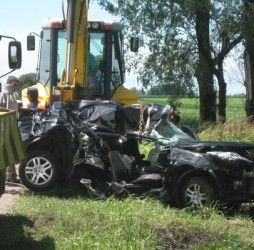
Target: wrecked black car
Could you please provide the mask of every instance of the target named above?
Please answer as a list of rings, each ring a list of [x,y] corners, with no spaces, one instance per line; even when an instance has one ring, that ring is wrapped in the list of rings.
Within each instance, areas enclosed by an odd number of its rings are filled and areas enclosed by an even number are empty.
[[[254,144],[235,142],[201,142],[195,134],[188,126],[184,126],[180,129],[168,120],[171,109],[169,105],[122,105],[108,101],[69,101],[62,106],[59,121],[39,135],[35,136],[26,149],[27,159],[20,165],[19,172],[22,183],[29,189],[38,192],[44,192],[49,190],[62,180],[69,180],[73,178],[79,182],[94,196],[98,198],[105,198],[111,195],[128,196],[152,195],[161,200],[183,207],[194,205],[205,205],[215,201],[219,201],[229,205],[236,206],[244,202],[252,202],[254,198]],[[144,143],[152,142],[154,146],[146,159],[139,151],[138,144],[141,140]]]

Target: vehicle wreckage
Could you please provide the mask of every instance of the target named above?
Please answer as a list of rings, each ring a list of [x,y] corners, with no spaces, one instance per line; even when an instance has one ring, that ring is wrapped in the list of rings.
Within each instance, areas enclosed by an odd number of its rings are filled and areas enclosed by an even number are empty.
[[[46,130],[32,136],[27,136],[24,142],[27,156],[26,160],[20,164],[19,173],[21,181],[28,189],[38,192],[44,192],[50,190],[60,181],[73,179],[81,183],[92,196],[104,199],[112,195],[123,197],[151,195],[163,201],[182,207],[197,205],[206,205],[216,201],[232,206],[237,206],[244,202],[252,202],[254,198],[254,144],[238,142],[206,142],[200,141],[194,132],[187,126],[177,127],[167,119],[172,111],[169,105],[150,105],[146,104],[124,105],[110,101],[83,101],[73,100],[63,103],[59,103],[52,110],[58,114],[49,122]],[[153,143],[154,147],[146,158],[140,153],[138,145],[140,141],[144,143]]]

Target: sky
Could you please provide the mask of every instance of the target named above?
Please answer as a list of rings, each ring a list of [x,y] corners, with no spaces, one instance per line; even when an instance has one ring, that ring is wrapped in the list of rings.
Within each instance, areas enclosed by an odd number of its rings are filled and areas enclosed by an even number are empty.
[[[40,33],[40,29],[42,21],[48,18],[62,18],[62,0],[0,0],[0,34],[14,37],[22,43],[22,68],[13,72],[12,75],[19,77],[20,75],[35,72],[37,63],[38,51],[26,51],[26,38],[31,32]],[[229,94],[234,94],[245,93],[245,89],[243,85],[233,79],[232,75],[237,71],[237,66],[234,61],[230,60],[227,65],[230,72],[225,75],[231,77],[228,82],[232,82],[232,84],[228,83],[227,89]],[[90,1],[88,20],[103,20],[107,21],[118,20],[117,18],[112,16],[96,4],[95,1]],[[0,75],[1,75],[9,71],[7,56],[7,41],[2,40],[0,43]],[[125,86],[128,88],[134,87],[141,88],[141,86],[137,84],[137,76],[132,73],[128,74],[126,72],[126,81]],[[7,76],[0,79],[3,84],[6,82]],[[36,40],[36,48],[38,48],[38,40]],[[66,11],[66,0],[64,0],[65,6]]]

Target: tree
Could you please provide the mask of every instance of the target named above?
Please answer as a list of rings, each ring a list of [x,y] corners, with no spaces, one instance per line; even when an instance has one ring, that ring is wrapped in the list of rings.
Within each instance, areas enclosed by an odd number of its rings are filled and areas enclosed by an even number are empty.
[[[252,116],[254,115],[254,27],[254,0],[245,0],[244,3],[244,10],[243,15],[244,17],[243,34],[245,42],[245,51],[244,55],[245,67],[245,71],[246,97],[246,107],[245,105],[246,113],[247,117]]]
[[[137,0],[129,1],[118,0],[113,3],[109,0],[99,0],[100,4],[110,12],[121,16],[128,35],[138,35],[143,37],[144,42],[149,51],[136,58],[135,68],[139,68],[140,79],[144,86],[154,84],[167,83],[173,88],[176,94],[182,89],[190,92],[198,81],[200,101],[200,118],[202,122],[207,121],[215,121],[216,117],[216,94],[214,84],[214,77],[216,77],[219,87],[219,115],[225,119],[226,115],[225,111],[226,105],[226,83],[224,77],[223,63],[229,53],[242,39],[240,34],[241,12],[241,2],[237,0],[190,0],[154,1]],[[142,62],[143,66],[137,66],[137,61]]]
[[[195,24],[198,52],[198,58],[196,74],[197,79],[199,86],[200,110],[200,120],[203,122],[211,121],[212,122],[216,121],[216,93],[214,89],[213,74],[211,70],[211,66],[209,63],[209,59],[211,58],[210,35],[210,13],[211,9],[210,0],[205,0],[203,1],[196,1],[194,8]]]
[[[165,84],[159,84],[161,85],[157,85],[150,87],[150,88],[147,92],[148,95],[169,95],[174,96],[176,95],[174,91],[170,86],[171,85]],[[191,95],[194,96],[194,93]],[[184,90],[182,91],[184,92]],[[183,94],[184,97],[184,93]]]
[[[19,96],[21,96],[22,89],[23,89],[30,86],[35,84],[36,82],[36,74],[34,73],[26,73],[28,74],[24,74],[19,77],[20,85],[19,92]]]
[[[137,87],[132,87],[131,90],[132,90],[140,95],[145,95],[146,94],[145,90],[141,88],[142,89],[138,89]]]
[[[36,74],[34,73],[26,73],[28,74],[24,74],[19,77],[20,85],[23,86],[21,85],[26,85],[30,86],[36,84]]]

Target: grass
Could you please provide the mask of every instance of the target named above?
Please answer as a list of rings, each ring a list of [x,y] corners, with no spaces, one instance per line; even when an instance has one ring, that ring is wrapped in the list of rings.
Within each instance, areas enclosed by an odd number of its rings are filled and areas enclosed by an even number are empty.
[[[171,99],[167,97],[160,98],[142,97],[141,100],[142,102],[147,103],[170,104],[175,103],[177,106],[181,116],[180,125],[182,124],[186,124],[190,125],[197,131],[201,131],[204,127],[200,125],[199,120],[199,100],[197,97],[189,98],[179,98]],[[228,97],[227,98],[227,105],[226,110],[227,118],[230,122],[232,120],[241,121],[245,120],[246,117],[244,108],[245,98],[244,96],[230,96]]]
[[[14,245],[20,247],[15,249],[118,249],[239,249],[253,249],[254,245],[253,236],[254,232],[253,221],[246,214],[228,218],[214,208],[187,209],[181,210],[166,206],[159,202],[149,198],[143,199],[137,199],[131,198],[120,200],[113,197],[105,201],[92,200],[81,197],[66,197],[47,195],[34,195],[28,191],[25,195],[21,196],[9,216],[1,217],[0,244],[0,249],[11,249]]]
[[[240,122],[236,120],[230,120],[223,124],[218,124],[211,126],[208,128],[199,133],[199,138],[202,140],[211,140],[232,141],[237,141],[248,142],[253,143],[254,139],[254,129],[253,124],[247,123],[246,121]]]

